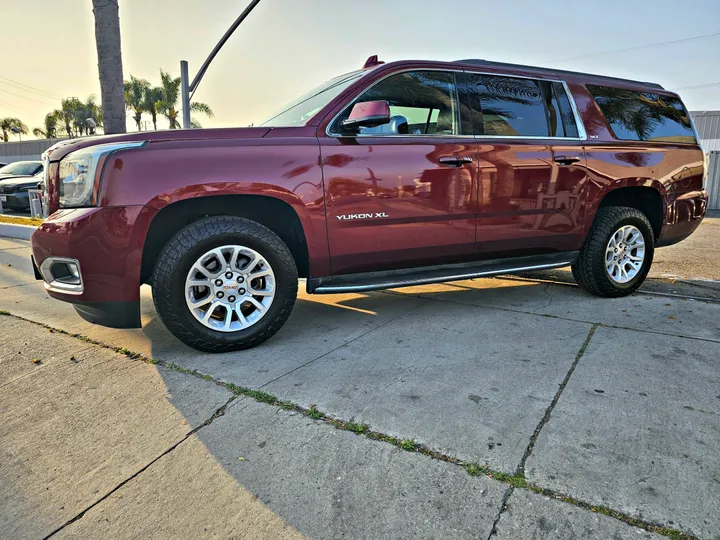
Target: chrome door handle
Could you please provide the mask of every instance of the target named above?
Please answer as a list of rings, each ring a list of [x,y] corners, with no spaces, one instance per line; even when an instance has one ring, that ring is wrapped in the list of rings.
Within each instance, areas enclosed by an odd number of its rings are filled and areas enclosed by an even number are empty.
[[[473,158],[469,156],[442,156],[438,158],[438,163],[452,167],[460,167],[466,164],[469,164],[473,162]]]

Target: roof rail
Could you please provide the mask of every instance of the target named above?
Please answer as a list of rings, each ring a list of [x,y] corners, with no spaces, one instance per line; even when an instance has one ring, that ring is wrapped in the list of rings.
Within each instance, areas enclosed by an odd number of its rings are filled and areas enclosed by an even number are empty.
[[[599,81],[604,80],[610,83],[614,82],[629,83],[658,89],[665,90],[660,84],[650,82],[619,78],[587,73],[556,69],[517,64],[498,62],[481,59],[465,59],[454,61],[457,63],[496,68],[504,68],[529,70],[547,74],[569,75],[583,77],[590,77]]]

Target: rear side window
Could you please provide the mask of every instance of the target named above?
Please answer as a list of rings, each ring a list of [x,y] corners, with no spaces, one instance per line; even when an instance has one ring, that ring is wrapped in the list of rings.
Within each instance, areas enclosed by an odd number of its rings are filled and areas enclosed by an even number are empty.
[[[576,121],[566,92],[563,84],[558,82],[542,81],[541,86],[545,95],[546,107],[548,111],[549,130],[550,136],[559,137],[568,137],[577,138],[579,135]]]
[[[537,81],[526,79],[499,76],[481,75],[471,75],[471,85],[476,90],[480,105],[483,127],[483,134],[491,136],[549,136],[549,129],[543,94]]]
[[[696,137],[688,114],[680,100],[674,97],[610,87],[587,85],[588,88],[609,124],[615,137],[621,140],[629,140],[686,143],[697,143]]]
[[[475,92],[479,115],[475,115],[475,134],[487,136],[530,137],[566,137],[575,138],[579,137],[577,124],[564,87],[560,82],[537,80],[513,77],[475,74],[470,73],[467,78],[469,87]]]

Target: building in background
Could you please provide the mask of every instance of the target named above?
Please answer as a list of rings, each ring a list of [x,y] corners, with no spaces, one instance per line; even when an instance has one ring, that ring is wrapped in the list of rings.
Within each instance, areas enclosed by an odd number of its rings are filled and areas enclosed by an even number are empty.
[[[706,188],[709,194],[709,209],[714,210],[720,210],[720,111],[696,111],[690,113],[698,132],[703,150],[710,154],[708,176]]]

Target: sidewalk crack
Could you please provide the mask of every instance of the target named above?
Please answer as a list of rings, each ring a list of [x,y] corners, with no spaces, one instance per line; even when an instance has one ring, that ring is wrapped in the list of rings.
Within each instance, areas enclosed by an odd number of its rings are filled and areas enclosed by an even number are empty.
[[[497,528],[502,515],[507,508],[507,503],[509,499],[514,492],[514,486],[510,486],[506,491],[501,502],[500,508],[496,517],[493,523],[493,525],[489,534],[488,539],[489,540],[497,534]]]
[[[550,419],[553,411],[572,375],[580,360],[583,356],[595,332],[600,325],[596,323],[592,325],[586,338],[576,356],[574,361],[566,374],[557,391],[554,397],[537,426],[534,432],[518,467],[517,472],[524,477],[525,471],[525,467],[527,460],[532,453],[535,444],[539,435],[543,428]]]
[[[44,537],[43,540],[49,539],[73,523],[79,520],[89,511],[107,499],[124,486],[137,477],[161,459],[175,450],[180,445],[196,433],[201,429],[209,425],[216,419],[224,415],[225,411],[231,403],[239,397],[238,394],[233,394],[228,401],[215,411],[211,417],[195,428],[190,431],[181,439],[172,445],[133,474],[118,484],[99,499],[88,506],[76,515]]]

